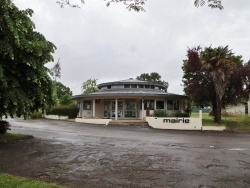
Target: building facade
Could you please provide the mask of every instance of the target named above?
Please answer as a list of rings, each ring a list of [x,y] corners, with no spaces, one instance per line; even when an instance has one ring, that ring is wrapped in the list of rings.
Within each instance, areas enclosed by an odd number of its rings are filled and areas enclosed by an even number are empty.
[[[97,86],[100,90],[100,91],[92,93],[73,96],[73,99],[77,101],[79,106],[79,117],[85,118],[110,119],[118,120],[119,119],[143,119],[147,116],[153,115],[155,110],[166,110],[168,113],[173,114],[177,112],[183,112],[185,105],[185,101],[187,97],[183,95],[179,95],[165,92],[165,86],[161,84],[144,81],[139,80],[130,78],[130,79],[105,83],[100,84]]]

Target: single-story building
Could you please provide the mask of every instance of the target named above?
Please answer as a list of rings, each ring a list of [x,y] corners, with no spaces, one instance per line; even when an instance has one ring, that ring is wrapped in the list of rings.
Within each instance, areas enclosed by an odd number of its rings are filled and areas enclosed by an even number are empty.
[[[250,110],[249,112],[250,106],[250,101],[246,101],[248,102],[242,102],[238,103],[235,105],[230,105],[226,106],[226,110],[224,109],[223,108],[223,112],[226,113],[237,115],[248,115],[249,117],[250,113]]]
[[[241,101],[234,105],[230,105],[226,106],[226,109],[222,110],[225,112],[223,113],[228,113],[238,115],[246,115],[250,116],[250,87],[249,85],[246,89],[246,92],[248,92],[248,99],[246,100]]]
[[[144,81],[139,80],[130,78],[130,79],[111,82],[103,83],[96,86],[100,89],[100,91],[92,93],[77,95],[73,96],[73,99],[77,101],[79,106],[79,117],[81,118],[112,119],[116,120],[123,119],[139,119],[143,120],[147,116],[153,115],[155,110],[159,109],[164,110],[171,114],[178,112],[183,112],[185,105],[186,96],[165,92],[165,86],[161,84]]]

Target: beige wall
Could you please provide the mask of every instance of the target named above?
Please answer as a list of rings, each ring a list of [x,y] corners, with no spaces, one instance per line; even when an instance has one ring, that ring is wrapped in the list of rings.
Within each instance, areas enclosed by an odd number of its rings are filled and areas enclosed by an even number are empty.
[[[82,117],[86,117],[91,118],[93,117],[92,110],[83,110],[82,113]]]
[[[96,108],[96,117],[99,118],[103,118],[104,114],[103,116],[104,111],[103,113],[104,105],[104,100],[100,100],[100,102],[95,104],[96,105],[95,110]]]

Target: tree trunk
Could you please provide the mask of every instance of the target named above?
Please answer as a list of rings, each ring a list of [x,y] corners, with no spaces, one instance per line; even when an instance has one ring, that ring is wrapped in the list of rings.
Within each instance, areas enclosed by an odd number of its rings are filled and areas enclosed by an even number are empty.
[[[226,81],[225,77],[225,73],[219,69],[216,70],[209,73],[213,79],[214,84],[215,88],[216,96],[216,106],[217,106],[215,118],[215,123],[216,121],[219,125],[221,122],[221,112],[222,106],[221,104],[222,98],[225,92],[225,88],[228,82],[228,78]]]
[[[217,115],[217,121],[216,121],[219,125],[221,122],[221,99],[217,93],[216,97],[217,109],[217,113],[216,111]]]
[[[215,100],[212,104],[212,110],[214,118],[214,122],[218,122],[218,118],[217,109],[217,104]]]

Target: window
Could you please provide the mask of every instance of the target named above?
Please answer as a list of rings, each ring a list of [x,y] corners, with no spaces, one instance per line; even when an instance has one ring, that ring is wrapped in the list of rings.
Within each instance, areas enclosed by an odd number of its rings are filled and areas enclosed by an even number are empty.
[[[156,109],[164,109],[164,101],[156,101]]]
[[[145,85],[145,88],[148,89],[151,87],[149,85]]]
[[[111,89],[111,85],[107,85],[107,89]]]
[[[167,103],[167,110],[180,110],[180,102],[177,100],[168,100]]]
[[[180,108],[179,101],[174,101],[174,110],[179,110],[180,109],[179,106]]]
[[[130,88],[130,84],[126,84],[125,83],[124,88]]]
[[[138,85],[135,84],[131,85],[131,88],[137,88],[137,86]]]
[[[138,84],[139,88],[144,88],[144,85],[139,85]]]
[[[91,101],[84,101],[83,104],[83,109],[86,110],[91,110]]]
[[[167,110],[173,110],[173,100],[168,100],[167,103]]]

